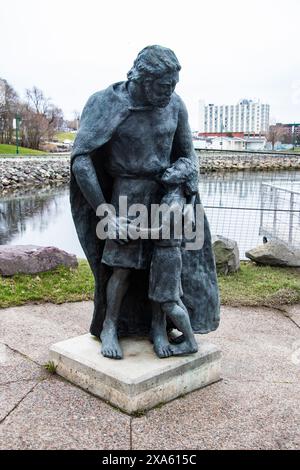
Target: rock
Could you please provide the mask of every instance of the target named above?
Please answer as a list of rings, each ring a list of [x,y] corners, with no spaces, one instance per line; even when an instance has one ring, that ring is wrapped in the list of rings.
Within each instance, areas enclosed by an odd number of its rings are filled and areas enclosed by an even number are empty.
[[[229,273],[232,273],[238,271],[240,267],[240,262],[239,251],[238,246],[236,241],[218,235],[213,236],[213,244],[212,244],[216,262],[217,271],[226,275]]]
[[[268,242],[258,246],[250,250],[245,253],[246,257],[258,264],[261,264],[273,266],[279,266],[300,267],[300,250],[294,249],[286,244],[282,242],[274,241],[268,241]]]
[[[18,273],[31,274],[47,271],[54,269],[59,265],[63,265],[67,267],[78,267],[77,257],[55,247],[48,247],[29,245],[15,245],[17,246],[0,245],[0,274],[6,276],[10,276]]]

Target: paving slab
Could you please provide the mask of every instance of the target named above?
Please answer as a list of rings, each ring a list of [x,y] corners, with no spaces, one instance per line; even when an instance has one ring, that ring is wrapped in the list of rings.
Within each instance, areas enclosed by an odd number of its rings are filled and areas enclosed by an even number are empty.
[[[290,384],[273,384],[262,382],[239,382],[235,380],[224,380],[203,389],[193,392],[184,398],[178,399],[159,409],[149,411],[145,416],[133,419],[132,428],[132,439],[133,449],[160,449],[165,450],[182,449],[300,449],[300,412],[298,404],[300,389],[300,385]]]
[[[243,308],[223,307],[220,327],[215,331],[203,337],[212,342],[222,350],[222,373],[224,378],[232,378],[242,380],[276,382],[292,382],[299,383],[299,367],[292,362],[295,345],[300,339],[300,329],[287,317],[282,313],[265,308]]]
[[[39,380],[47,376],[46,370],[31,360],[23,356],[19,353],[9,348],[6,344],[0,343],[0,386],[8,383],[21,381],[24,380]]]
[[[34,387],[38,383],[35,381],[22,381],[20,382],[14,382],[4,385],[0,385],[0,422],[6,418],[6,417],[22,400]]]
[[[88,332],[93,310],[93,306],[92,302],[75,302],[58,305],[51,304],[29,305],[6,309],[0,309],[0,320],[1,324],[0,337],[0,341],[17,350],[40,364],[44,364],[48,359],[48,350],[51,345],[61,340],[83,334]]]
[[[296,304],[294,305],[287,305],[283,306],[283,309],[287,315],[288,316],[295,322],[300,329],[300,304]]]
[[[295,321],[299,316],[299,306],[291,307],[284,312],[263,308],[240,308],[222,307],[221,325],[217,331],[203,336],[204,340],[214,343],[222,352],[222,381],[179,398],[161,407],[150,411],[140,418],[130,418],[101,400],[55,376],[49,378],[38,364],[43,365],[48,359],[49,347],[56,342],[87,333],[92,315],[92,301],[59,305],[33,305],[0,310],[0,366],[3,372],[0,408],[3,416],[8,415],[0,425],[0,449],[130,449],[130,435],[134,449],[227,449],[234,448],[257,449],[300,449],[299,387],[300,365],[300,330]],[[130,433],[130,419],[132,419],[132,433]]]
[[[296,354],[294,346],[300,339],[300,330],[290,319],[279,312],[268,309],[238,308],[222,308],[222,318],[220,326],[217,331],[204,336],[222,350],[222,365],[221,370],[223,381],[188,395],[184,398],[175,400],[161,408],[149,411],[143,418],[134,418],[132,427],[133,445],[135,449],[277,449],[300,448],[300,415],[298,406],[300,387],[300,358]]]
[[[130,418],[122,413],[114,409],[102,401],[57,377],[57,376],[43,381],[36,386],[0,426],[0,449],[130,449]]]

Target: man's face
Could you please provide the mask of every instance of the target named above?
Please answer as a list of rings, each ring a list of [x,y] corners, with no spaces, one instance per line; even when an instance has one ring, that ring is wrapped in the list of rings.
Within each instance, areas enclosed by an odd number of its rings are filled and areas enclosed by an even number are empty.
[[[179,80],[179,72],[174,72],[163,75],[163,76],[150,81],[150,80],[145,82],[144,87],[146,97],[150,104],[156,107],[164,108],[169,104],[172,94]]]

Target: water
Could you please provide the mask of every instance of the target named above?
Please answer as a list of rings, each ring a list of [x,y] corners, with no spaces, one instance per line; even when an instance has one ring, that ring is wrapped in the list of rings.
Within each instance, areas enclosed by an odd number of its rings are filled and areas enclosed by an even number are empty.
[[[299,190],[300,182],[300,171],[286,171],[267,172],[243,172],[201,175],[202,180],[200,192],[207,216],[209,220],[212,233],[221,235],[236,240],[238,244],[240,252],[240,258],[245,260],[245,252],[263,242],[263,237],[259,234],[259,230],[261,219],[261,196],[262,198],[261,185],[262,182],[274,184],[295,191]],[[283,225],[280,228],[282,234],[288,233],[288,218],[289,212],[278,218],[278,223]],[[299,204],[293,209],[300,210]],[[268,215],[273,216],[271,212],[264,212]],[[293,221],[299,223],[299,217]],[[265,204],[266,209],[272,205]]]
[[[259,234],[261,197],[260,186],[261,182],[271,182],[282,185],[287,188],[299,189],[300,181],[300,171],[291,171],[263,172],[242,172],[201,175],[200,191],[213,234],[218,234],[237,240],[240,251],[240,258],[244,258],[244,252],[262,242],[262,238]],[[70,211],[68,186],[37,188],[26,192],[0,197],[0,244],[34,244],[48,246],[56,246],[83,258],[84,254],[78,241]]]
[[[83,258],[85,257],[77,237],[70,210],[69,195],[69,189],[66,185],[58,187],[50,187],[34,189],[28,192],[14,195],[6,196],[0,198],[0,244],[16,245],[21,244],[31,244],[45,246],[55,246]]]

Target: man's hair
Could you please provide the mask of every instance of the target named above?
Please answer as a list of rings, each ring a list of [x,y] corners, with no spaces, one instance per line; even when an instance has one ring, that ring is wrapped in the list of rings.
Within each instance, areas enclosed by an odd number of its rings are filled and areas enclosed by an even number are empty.
[[[178,72],[181,68],[181,67],[176,56],[172,50],[158,45],[146,46],[142,51],[140,51],[132,67],[127,75],[128,81],[139,81],[146,78],[155,78],[163,76],[167,73]]]

